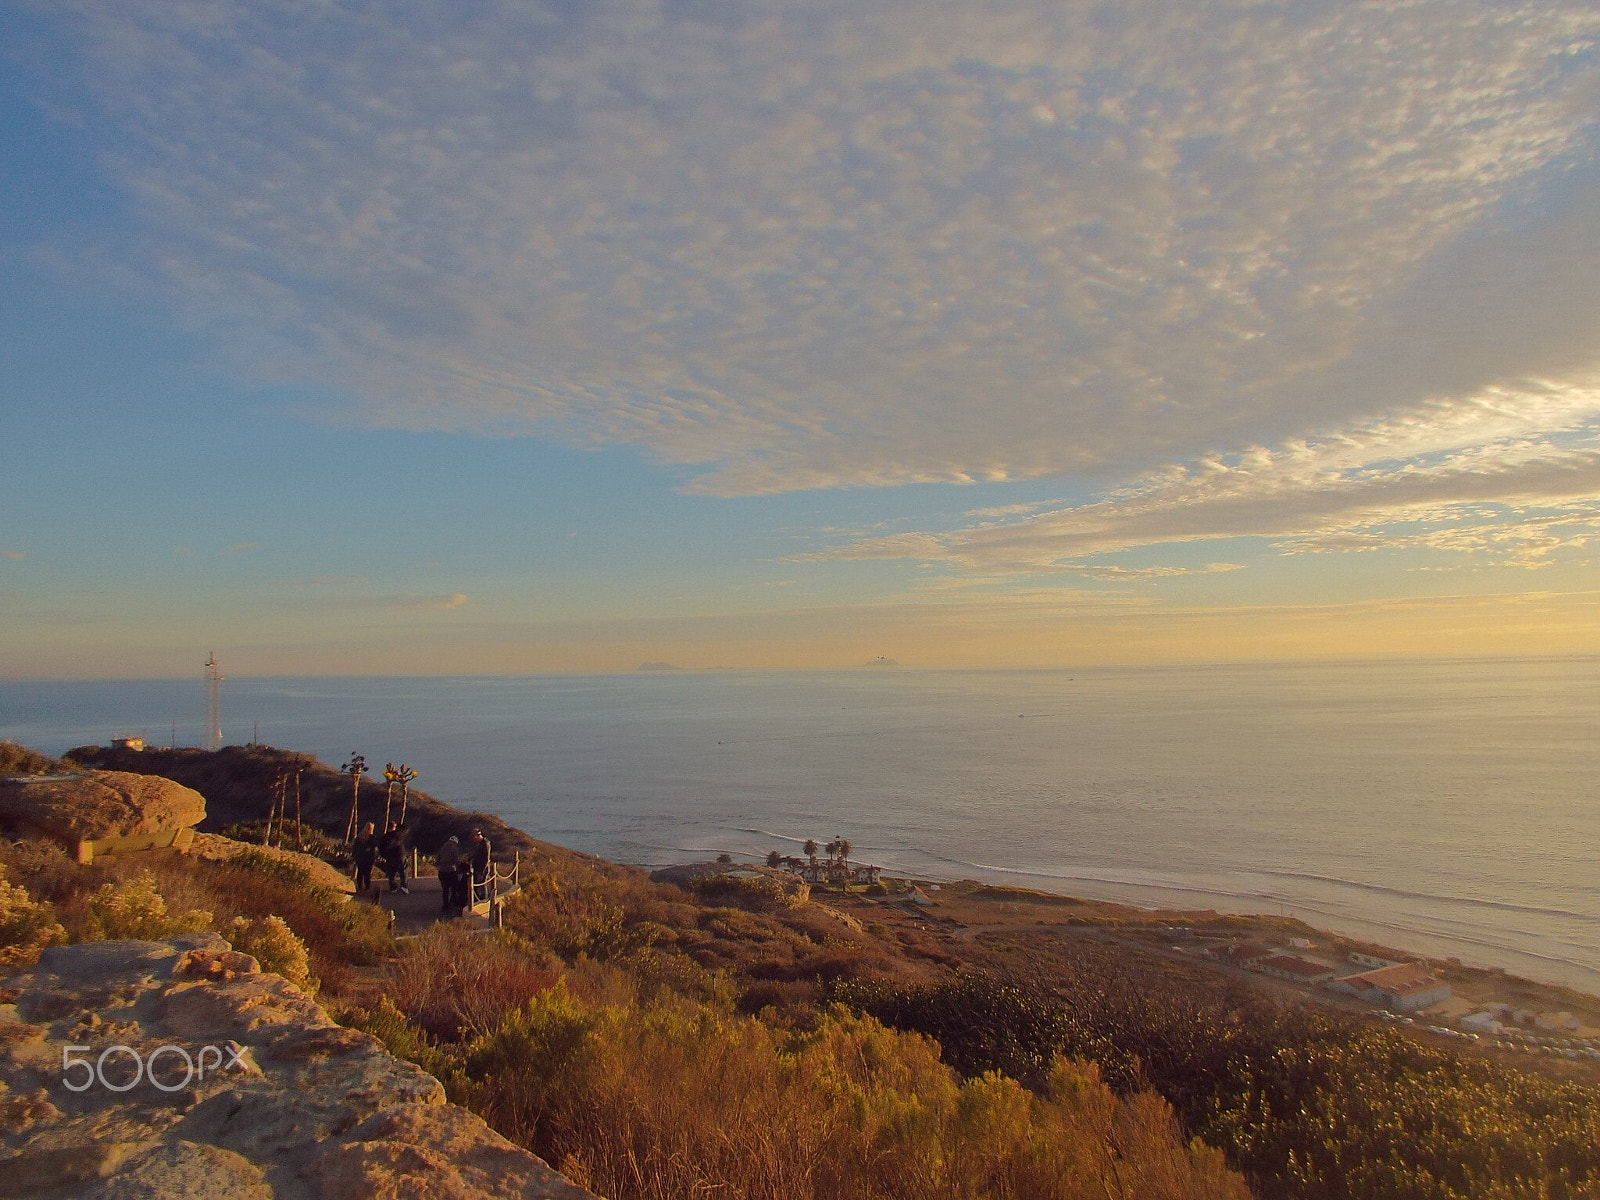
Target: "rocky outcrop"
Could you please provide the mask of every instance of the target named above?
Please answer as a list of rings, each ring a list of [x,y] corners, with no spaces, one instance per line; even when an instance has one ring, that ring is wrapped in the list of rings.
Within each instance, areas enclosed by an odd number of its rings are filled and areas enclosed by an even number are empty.
[[[237,823],[265,821],[276,779],[299,775],[300,814],[305,823],[340,839],[348,821],[352,798],[350,777],[308,756],[261,745],[227,746],[216,752],[193,749],[131,751],[125,748],[88,746],[72,749],[66,756],[72,763],[92,768],[153,774],[175,780],[202,793],[209,808],[204,829],[215,832]],[[519,851],[523,858],[575,858],[577,854],[539,841],[490,814],[460,811],[414,786],[410,789],[406,825],[408,843],[429,857],[452,833],[464,843],[473,827],[485,830],[497,859],[507,861]],[[382,821],[387,806],[384,782],[368,778],[361,786],[359,821]]]
[[[15,831],[40,834],[75,847],[78,843],[159,835],[196,825],[206,816],[205,800],[199,793],[171,780],[156,776],[117,771],[84,770],[67,774],[24,776],[0,780],[0,824]]]
[[[157,942],[107,942],[46,949],[34,970],[9,980],[0,1014],[0,1196],[98,1200],[186,1200],[384,1200],[423,1196],[463,1200],[593,1200],[592,1196],[489,1129],[473,1114],[446,1103],[441,1084],[418,1067],[394,1058],[372,1037],[337,1025],[309,998],[212,934]]]

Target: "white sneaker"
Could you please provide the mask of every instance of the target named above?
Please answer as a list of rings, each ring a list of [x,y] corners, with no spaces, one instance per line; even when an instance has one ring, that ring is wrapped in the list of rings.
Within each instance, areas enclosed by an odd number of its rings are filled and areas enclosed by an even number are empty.
[[[408,887],[403,886],[398,890],[404,894],[410,894]]]

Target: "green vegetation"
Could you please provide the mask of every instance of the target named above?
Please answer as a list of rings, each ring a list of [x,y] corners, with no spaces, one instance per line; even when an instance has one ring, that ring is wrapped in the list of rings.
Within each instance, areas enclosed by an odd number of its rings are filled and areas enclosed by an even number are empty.
[[[841,1000],[896,1027],[938,1038],[950,1062],[969,1077],[997,1068],[1038,1085],[1061,1054],[1095,1061],[1118,1091],[1150,1086],[1170,1101],[1190,1132],[1223,1149],[1263,1197],[1305,1200],[1478,1200],[1517,1197],[1563,1200],[1600,1196],[1600,1092],[1417,1044],[1397,1032],[1217,988],[1179,987],[1100,944],[1060,948],[1050,980],[1006,981],[982,972],[923,987],[852,983],[835,990]]]
[[[6,880],[4,869],[0,867],[0,968],[32,962],[43,948],[67,941],[67,932],[54,918],[54,908],[51,904],[35,902],[26,887],[14,885]]]
[[[123,938],[159,938],[210,929],[309,991],[322,987],[338,994],[357,979],[361,970],[392,956],[393,946],[384,914],[370,905],[348,903],[344,897],[316,884],[306,870],[292,862],[249,851],[224,862],[190,859],[169,853],[105,858],[83,867],[53,844],[39,839],[0,844],[0,881],[9,875],[16,883],[0,882],[0,963],[28,963],[47,944]]]
[[[965,1082],[940,1061],[937,1043],[834,1007],[794,1024],[739,1014],[731,991],[709,987],[688,962],[674,979],[653,950],[630,952],[603,963],[581,956],[569,964],[510,933],[486,938],[443,925],[417,941],[390,969],[387,1001],[346,1018],[444,1077],[451,1095],[585,1185],[616,1200],[657,1200],[705,1193],[756,1198],[1073,1200],[1114,1196],[1245,1200],[1247,1190],[1215,1151],[1183,1144],[1167,1104],[1148,1092],[1118,1099],[1091,1064],[1060,1059],[1035,1093],[996,1073]],[[500,1012],[470,1011],[477,990],[500,1003]]]
[[[131,879],[105,883],[85,899],[83,919],[75,931],[74,941],[92,941],[129,939],[154,940],[207,930],[212,924],[212,913],[197,909],[181,913],[169,912],[166,900],[157,889],[153,874],[145,869]]]
[[[932,916],[825,904],[762,873],[719,869],[686,876],[682,887],[653,884],[641,872],[543,846],[524,850],[522,891],[506,905],[503,931],[478,935],[446,923],[396,945],[381,911],[319,887],[300,865],[249,849],[223,862],[160,853],[109,857],[83,867],[51,843],[0,843],[0,965],[27,963],[50,943],[209,929],[343,1011],[341,1017],[442,1078],[452,1096],[598,1192],[622,1200],[705,1195],[866,1200],[1245,1197],[1244,1180],[1262,1200],[1600,1200],[1600,1089],[1505,1065],[1299,1005],[1120,942],[1011,928],[969,944],[947,935]],[[1106,924],[1063,898],[1058,925]],[[990,887],[970,894],[1003,905],[1033,897]],[[338,815],[347,815],[350,781],[338,776]]]

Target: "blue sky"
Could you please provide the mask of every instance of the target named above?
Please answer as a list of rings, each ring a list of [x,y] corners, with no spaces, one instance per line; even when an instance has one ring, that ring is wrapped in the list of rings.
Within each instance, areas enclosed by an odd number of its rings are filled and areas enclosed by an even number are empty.
[[[881,653],[933,666],[1347,655],[1595,652],[1600,477],[1600,13],[1584,4],[1060,3],[488,3],[480,5],[131,0],[12,5],[0,13],[0,393],[8,452],[0,486],[0,676],[186,675],[213,648],[240,672],[626,670],[642,660],[743,667],[848,666]]]

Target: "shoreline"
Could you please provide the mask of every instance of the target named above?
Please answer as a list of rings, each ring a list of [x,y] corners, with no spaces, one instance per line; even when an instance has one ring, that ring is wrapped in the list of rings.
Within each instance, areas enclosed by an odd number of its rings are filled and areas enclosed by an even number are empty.
[[[1256,898],[1219,893],[1177,884],[1133,883],[1087,878],[1073,879],[989,866],[977,867],[978,875],[920,870],[882,864],[886,877],[953,889],[967,885],[1005,888],[1058,900],[1079,900],[1116,906],[1153,918],[1175,918],[1210,912],[1220,917],[1265,918],[1297,921],[1317,933],[1382,948],[1399,955],[1490,976],[1504,975],[1538,987],[1568,991],[1600,1004],[1600,968],[1587,968],[1570,960],[1543,956],[1494,943],[1447,936],[1401,924],[1345,916],[1266,896]],[[575,851],[649,871],[703,861],[723,850],[678,850],[671,859],[647,860],[609,856],[597,851]],[[738,865],[761,865],[764,857],[745,851],[729,850]],[[1060,886],[1046,886],[1046,881],[1059,882]]]

